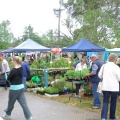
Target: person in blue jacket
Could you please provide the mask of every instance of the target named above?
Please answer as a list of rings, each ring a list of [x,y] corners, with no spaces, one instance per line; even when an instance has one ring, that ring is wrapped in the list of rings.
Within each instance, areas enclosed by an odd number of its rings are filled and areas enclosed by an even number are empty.
[[[22,78],[24,86],[25,92],[27,88],[26,85],[26,80],[31,71],[29,65],[26,60],[27,59],[23,58],[22,66],[23,70],[23,78]]]

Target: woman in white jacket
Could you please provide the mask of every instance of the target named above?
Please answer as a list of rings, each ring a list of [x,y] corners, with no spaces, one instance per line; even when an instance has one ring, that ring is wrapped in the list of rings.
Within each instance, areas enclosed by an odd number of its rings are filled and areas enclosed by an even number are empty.
[[[101,119],[103,120],[107,120],[108,108],[108,106],[110,98],[111,98],[110,109],[110,113],[109,118],[112,120],[117,120],[117,117],[115,116],[116,108],[117,97],[119,89],[120,73],[120,69],[115,63],[118,57],[117,54],[112,53],[112,54],[109,55],[108,63],[107,63],[104,65],[102,67],[99,73],[99,76],[102,80],[103,78],[102,83],[103,99],[103,105],[101,115]]]

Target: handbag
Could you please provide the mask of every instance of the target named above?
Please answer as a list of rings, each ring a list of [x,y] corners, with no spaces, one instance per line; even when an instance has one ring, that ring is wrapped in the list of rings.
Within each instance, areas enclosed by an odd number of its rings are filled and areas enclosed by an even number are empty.
[[[103,67],[102,74],[102,78],[98,85],[97,91],[98,93],[102,93],[102,88],[103,76],[105,64]]]
[[[6,85],[7,83],[7,79],[5,78],[7,78],[6,75],[7,74],[1,74],[0,77],[0,85]]]

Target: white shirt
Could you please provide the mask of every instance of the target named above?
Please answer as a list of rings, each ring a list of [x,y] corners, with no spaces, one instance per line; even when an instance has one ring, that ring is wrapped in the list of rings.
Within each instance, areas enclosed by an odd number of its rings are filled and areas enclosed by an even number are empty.
[[[103,77],[102,85],[102,91],[111,91],[115,92],[119,91],[119,87],[120,75],[120,69],[116,64],[112,62],[109,62],[107,63],[101,67],[99,74],[98,73],[99,78],[101,78],[102,79]]]
[[[8,63],[5,59],[3,59],[2,64],[2,73],[9,72],[10,72],[10,69]],[[7,68],[6,70],[5,66],[6,64]]]
[[[75,71],[80,71],[88,67],[87,66],[86,64],[82,65],[80,64],[82,63],[78,63],[75,69]]]

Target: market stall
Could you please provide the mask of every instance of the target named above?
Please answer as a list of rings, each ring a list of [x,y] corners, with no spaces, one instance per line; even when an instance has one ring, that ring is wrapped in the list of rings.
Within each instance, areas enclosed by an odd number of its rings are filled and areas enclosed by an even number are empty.
[[[87,40],[87,39],[84,38],[82,39],[78,42],[66,48],[63,48],[62,51],[65,52],[100,52],[105,51],[105,48],[100,47],[94,44]],[[79,74],[79,82],[80,83],[76,82],[75,78],[74,80],[75,76],[72,78],[71,83],[74,84],[72,83],[76,84],[79,84],[80,86],[85,83],[80,84],[82,83],[80,82],[83,82],[82,78]],[[76,91],[79,91],[77,89],[76,87]],[[78,72],[80,73],[83,71]],[[78,94],[77,94],[78,96],[80,95]]]

